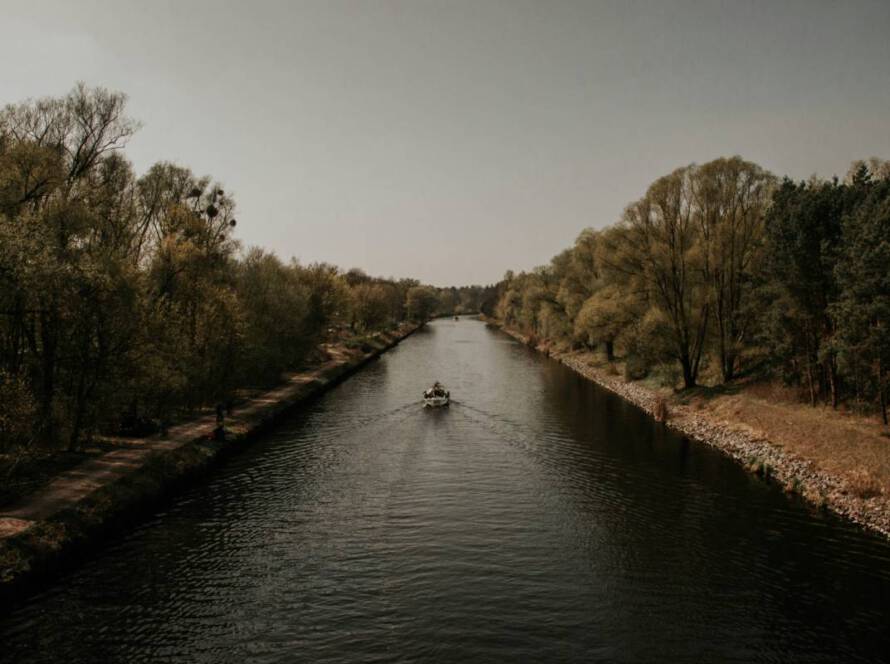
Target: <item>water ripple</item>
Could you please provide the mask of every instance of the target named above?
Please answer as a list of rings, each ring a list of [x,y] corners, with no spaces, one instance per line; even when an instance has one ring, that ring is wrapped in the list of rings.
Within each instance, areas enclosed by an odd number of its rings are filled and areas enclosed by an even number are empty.
[[[748,475],[714,451],[672,435],[620,400],[474,321],[438,321],[315,402],[141,525],[115,540],[97,557],[0,622],[1,661],[135,662],[698,661],[881,661],[890,653],[890,545],[819,512]],[[449,386],[456,400],[448,410],[422,410],[419,393],[435,378]]]

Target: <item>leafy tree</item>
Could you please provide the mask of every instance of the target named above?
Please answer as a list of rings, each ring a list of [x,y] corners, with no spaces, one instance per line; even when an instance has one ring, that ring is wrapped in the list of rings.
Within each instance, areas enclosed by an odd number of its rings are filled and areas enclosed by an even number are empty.
[[[407,294],[418,281],[374,279],[357,269],[343,275],[334,265],[285,263],[257,249],[242,253],[235,237],[235,199],[209,177],[198,177],[186,168],[162,161],[137,178],[121,150],[138,125],[126,116],[124,94],[77,85],[68,95],[7,106],[0,115],[0,448],[39,441],[51,445],[65,442],[73,450],[95,430],[116,430],[146,417],[164,422],[230,396],[237,386],[275,381],[282,371],[297,367],[357,311],[364,329],[378,329],[405,319]],[[423,296],[414,305],[427,305]]]
[[[873,376],[872,385],[864,388],[876,395],[884,423],[888,424],[887,405],[887,373],[890,366],[890,180],[885,180],[872,189],[863,203],[843,221],[843,249],[834,269],[841,295],[831,307],[831,313],[837,325],[837,347],[842,366],[861,390],[862,374]]]
[[[647,290],[651,302],[663,311],[670,323],[669,330],[675,357],[681,366],[685,388],[696,385],[705,343],[711,309],[703,278],[703,253],[700,246],[691,195],[691,168],[681,168],[655,181],[641,200],[626,209],[624,219],[626,245],[622,247],[619,260],[623,263],[622,271],[636,276]]]
[[[575,334],[591,346],[603,344],[608,361],[614,360],[614,351],[616,340],[632,326],[641,316],[640,306],[634,307],[627,295],[618,285],[610,284],[600,289],[585,301],[574,322]]]
[[[724,382],[731,380],[735,375],[740,354],[751,331],[751,317],[747,315],[756,271],[761,269],[763,237],[763,221],[774,178],[760,167],[739,157],[716,159],[693,170],[690,184],[700,236],[703,275],[708,292],[709,306],[715,326],[717,352]]]
[[[390,319],[390,303],[388,289],[381,284],[363,283],[353,288],[352,292],[354,300],[354,319],[357,323],[357,327],[363,331],[369,331],[383,329],[388,323]]]
[[[300,277],[300,267],[293,265],[284,265],[278,258],[259,249],[251,249],[237,266],[237,284],[238,304],[243,322],[243,334],[241,340],[241,362],[239,383],[256,381],[269,382],[277,379],[282,370],[296,368],[310,350],[307,325],[310,292]]]
[[[406,297],[406,306],[407,314],[410,319],[420,323],[425,323],[433,314],[438,304],[438,296],[433,288],[426,286],[414,286],[408,290]]]
[[[777,190],[766,218],[766,289],[772,293],[773,306],[783,308],[770,314],[777,324],[767,338],[778,362],[792,365],[792,373],[799,368],[805,376],[812,403],[826,388],[835,407],[839,398],[839,381],[834,343],[835,323],[830,314],[830,306],[837,301],[839,290],[834,271],[841,251],[843,215],[852,205],[851,190],[835,181],[796,184],[786,179]],[[792,339],[791,347],[782,346],[787,339]]]
[[[64,411],[74,411],[69,444],[76,446],[89,399],[123,340],[108,338],[112,331],[126,337],[126,317],[112,317],[123,325],[117,327],[109,314],[123,307],[131,287],[115,277],[131,274],[121,262],[130,234],[128,192],[133,182],[128,165],[114,156],[137,126],[124,115],[125,96],[99,88],[89,89],[80,83],[67,97],[7,106],[0,114],[0,209],[4,210],[2,268],[7,336],[13,346],[2,362],[17,376],[25,371],[36,395],[43,440],[55,441]],[[60,387],[66,388],[66,399],[58,400]],[[116,211],[110,219],[102,212]]]

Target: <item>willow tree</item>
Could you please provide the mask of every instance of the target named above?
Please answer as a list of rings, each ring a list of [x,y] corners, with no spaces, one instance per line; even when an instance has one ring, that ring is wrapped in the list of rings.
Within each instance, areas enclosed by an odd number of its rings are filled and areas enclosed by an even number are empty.
[[[574,321],[575,335],[591,346],[603,344],[607,360],[614,361],[616,341],[642,316],[642,309],[629,293],[617,284],[608,284],[598,290],[585,301]]]
[[[729,381],[735,376],[741,351],[751,331],[753,318],[750,314],[749,300],[762,255],[764,219],[774,182],[773,176],[758,166],[737,157],[717,159],[691,170],[689,182],[694,215],[698,228],[697,241],[700,245],[700,263],[716,335],[716,345],[723,381]]]
[[[582,231],[571,248],[562,253],[566,259],[558,261],[554,258],[553,265],[559,268],[559,283],[555,298],[563,309],[570,326],[573,326],[585,303],[600,285],[599,280],[600,275],[596,256],[598,232],[589,228]],[[579,335],[575,334],[577,341]]]
[[[660,178],[651,185],[643,198],[626,209],[622,223],[626,231],[616,261],[623,263],[622,270],[635,275],[648,292],[650,302],[661,310],[669,322],[670,343],[675,357],[682,367],[684,385],[687,389],[696,385],[704,349],[711,308],[702,276],[702,253],[699,238],[699,228],[695,221],[692,193],[692,167],[684,167]]]

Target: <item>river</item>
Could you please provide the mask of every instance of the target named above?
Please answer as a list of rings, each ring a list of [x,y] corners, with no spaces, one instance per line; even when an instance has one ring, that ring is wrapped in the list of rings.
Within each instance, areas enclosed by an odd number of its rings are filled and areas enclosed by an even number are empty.
[[[747,473],[716,451],[672,434],[620,399],[475,320],[438,320],[312,403],[135,527],[106,542],[101,553],[0,619],[0,660],[25,662],[368,662],[385,661],[860,662],[890,658],[890,543],[808,506]],[[450,388],[455,401],[449,409],[423,411],[418,396],[436,378]]]

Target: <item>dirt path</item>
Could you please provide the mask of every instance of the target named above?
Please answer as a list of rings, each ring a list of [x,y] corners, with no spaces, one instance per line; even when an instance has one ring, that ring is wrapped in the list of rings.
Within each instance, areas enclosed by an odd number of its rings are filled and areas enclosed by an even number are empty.
[[[152,456],[160,452],[174,451],[197,440],[212,438],[217,425],[215,415],[208,415],[187,423],[171,427],[165,437],[156,435],[140,439],[130,439],[127,448],[113,450],[85,461],[75,467],[60,474],[36,492],[5,508],[0,508],[0,540],[21,534],[35,524],[52,519],[65,510],[72,509],[100,489],[123,479],[143,467]],[[290,374],[280,386],[244,401],[226,419],[225,425],[228,431],[246,432],[260,425],[270,417],[318,391],[346,371],[378,353],[351,353],[341,348],[329,347],[327,351],[332,359],[311,371]],[[403,334],[391,340],[400,340]]]

